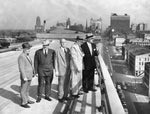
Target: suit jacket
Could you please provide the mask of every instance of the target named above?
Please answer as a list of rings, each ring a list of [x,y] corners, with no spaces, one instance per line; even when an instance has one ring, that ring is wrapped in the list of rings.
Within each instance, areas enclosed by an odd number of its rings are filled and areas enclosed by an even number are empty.
[[[81,50],[78,44],[75,43],[71,48],[71,69],[74,70],[76,69],[80,71],[83,70],[83,58],[84,54]]]
[[[66,74],[70,72],[70,52],[69,48],[64,48],[66,49],[66,53],[65,54],[61,48],[60,46],[59,49],[56,50],[55,66],[56,73],[57,71],[59,75],[59,76],[63,76],[68,75]]]
[[[81,45],[81,46],[83,53],[84,51],[85,56],[83,57],[84,69],[87,70],[95,69],[96,67],[95,56],[98,56],[98,51],[97,53],[96,45],[93,43],[91,43],[92,49],[92,54],[91,56],[90,50],[88,46],[87,42],[86,42]]]
[[[43,49],[38,49],[40,50],[37,50],[34,57],[34,61],[35,73],[38,73],[39,76],[51,76],[53,74],[54,64],[55,51],[51,49],[48,49],[48,53],[46,56],[43,52]]]
[[[26,79],[31,80],[34,74],[34,68],[32,62],[33,61],[29,59],[26,54],[22,53],[18,58],[18,65],[21,78],[21,79],[28,78]]]

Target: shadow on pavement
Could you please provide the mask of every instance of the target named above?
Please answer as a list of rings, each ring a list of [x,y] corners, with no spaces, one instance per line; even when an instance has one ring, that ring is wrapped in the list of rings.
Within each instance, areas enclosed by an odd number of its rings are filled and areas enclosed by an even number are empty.
[[[148,88],[143,84],[129,84],[131,85],[127,85],[127,89],[124,91],[132,92],[130,93],[135,93],[141,95],[148,96]]]
[[[10,100],[16,104],[18,104],[19,105],[21,101],[20,102],[20,98],[19,96],[18,98],[19,94],[17,94],[11,91],[1,88],[0,89],[0,96],[9,100]]]
[[[138,113],[139,114],[150,114],[150,104],[149,103],[135,102],[134,103],[134,104]]]
[[[37,85],[33,85],[33,87],[31,84],[29,92],[29,96],[35,99],[37,98]],[[57,99],[57,91],[56,93],[57,89],[57,85],[56,84],[52,84],[51,95],[52,98]],[[17,92],[20,93],[20,86],[16,85],[12,85],[11,88]],[[44,93],[44,88],[43,90],[43,95]]]

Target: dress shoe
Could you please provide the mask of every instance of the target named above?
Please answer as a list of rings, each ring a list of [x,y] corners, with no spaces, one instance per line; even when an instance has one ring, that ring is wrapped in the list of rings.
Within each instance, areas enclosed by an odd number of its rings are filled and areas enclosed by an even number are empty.
[[[102,112],[103,109],[101,105],[99,108],[98,106],[98,111],[101,112]]]
[[[88,93],[88,90],[82,90],[86,93]]]
[[[63,101],[64,103],[64,99],[62,98],[63,99],[58,99],[58,101],[62,103]]]
[[[45,97],[46,100],[50,101],[53,100],[49,97]]]
[[[71,97],[65,97],[62,99],[67,100],[73,100],[73,98]]]
[[[79,98],[81,96],[77,95],[72,95],[73,98]]]
[[[30,100],[29,99],[28,104],[34,104],[34,102]]]
[[[92,92],[98,91],[96,89],[92,88],[90,89],[88,90],[90,91],[94,91]]]
[[[41,100],[41,98],[37,98],[36,102],[39,103]]]
[[[29,108],[31,107],[27,104],[22,104],[21,106],[25,108]]]

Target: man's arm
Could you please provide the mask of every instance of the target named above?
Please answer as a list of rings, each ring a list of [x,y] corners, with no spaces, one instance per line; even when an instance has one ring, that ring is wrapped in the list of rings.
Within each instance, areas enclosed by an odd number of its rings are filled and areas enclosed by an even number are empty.
[[[24,65],[25,67],[24,63],[24,59],[21,55],[18,59],[19,70],[24,81],[28,80],[27,79],[27,76],[26,75]]]
[[[73,63],[74,64],[76,69],[78,70],[78,61],[76,56],[77,56],[75,47],[72,47],[70,51],[71,52],[71,56]]]
[[[35,74],[38,74],[38,70],[37,72],[39,62],[38,61],[38,52],[36,51],[34,58],[34,62]]]
[[[57,51],[55,51],[54,64],[55,71],[55,75],[58,76],[59,75],[58,68],[58,60],[56,59],[58,59],[57,55]]]
[[[98,52],[96,44],[92,44],[94,48],[94,56],[98,56],[99,54],[99,52]]]

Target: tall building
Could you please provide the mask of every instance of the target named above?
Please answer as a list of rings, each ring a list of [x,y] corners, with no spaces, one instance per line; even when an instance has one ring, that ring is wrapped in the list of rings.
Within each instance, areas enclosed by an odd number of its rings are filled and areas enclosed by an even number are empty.
[[[44,32],[45,26],[46,21],[45,20],[43,25],[41,25],[41,21],[39,15],[36,19],[35,31],[38,33]]]
[[[137,24],[132,23],[131,26],[131,30],[134,32],[136,32]]]
[[[69,29],[70,29],[71,23],[70,18],[68,18],[66,22],[66,28]]]
[[[102,19],[101,18],[97,19],[95,19],[91,18],[90,21],[90,28],[93,33],[98,33],[99,35],[102,31]]]
[[[137,26],[137,31],[143,31],[147,30],[147,24],[143,23],[139,23]]]
[[[128,33],[130,30],[130,16],[126,14],[124,15],[118,15],[115,13],[113,13],[110,18],[110,25],[112,28],[112,30],[113,28],[115,32]]]

